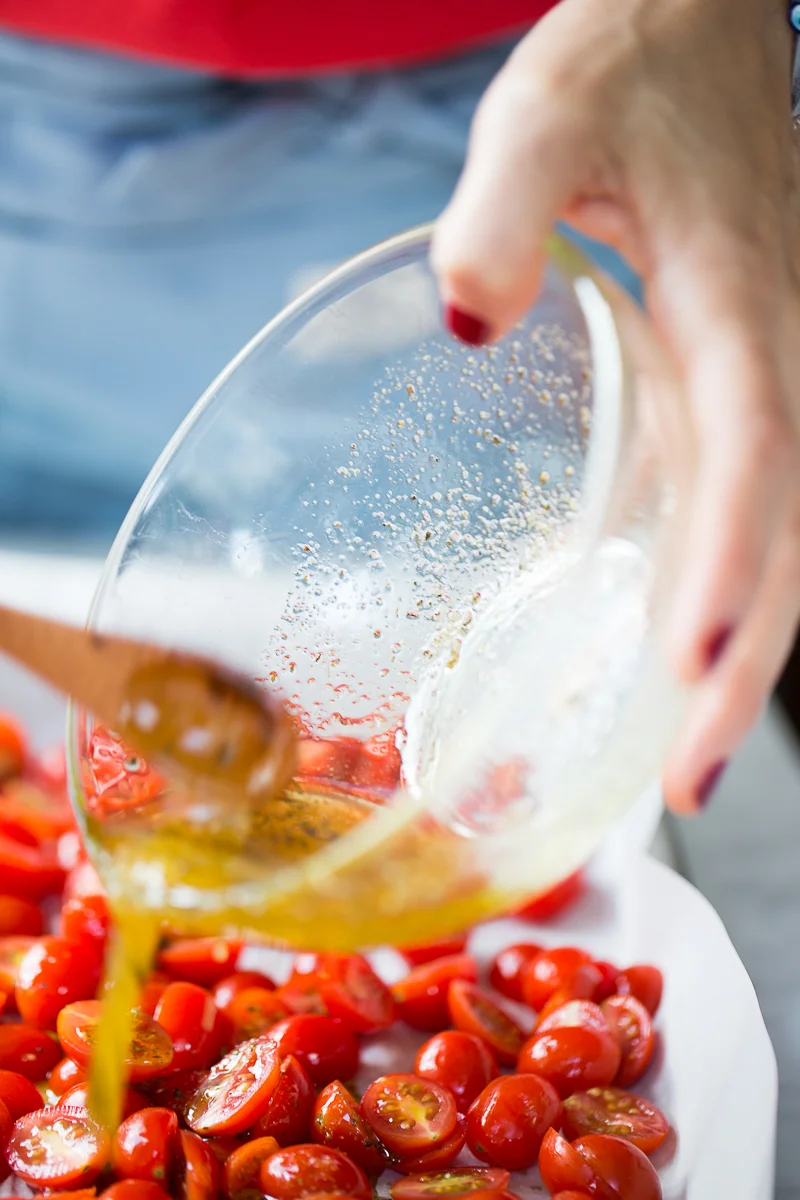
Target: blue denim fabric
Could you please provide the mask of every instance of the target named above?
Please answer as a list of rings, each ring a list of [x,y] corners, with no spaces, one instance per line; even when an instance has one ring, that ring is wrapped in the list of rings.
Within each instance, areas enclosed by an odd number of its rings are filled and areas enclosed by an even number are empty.
[[[0,40],[0,530],[105,535],[115,529],[156,456],[203,389],[247,339],[285,304],[299,272],[333,265],[386,236],[436,216],[447,200],[461,167],[470,118],[481,93],[504,59],[508,49],[494,48],[440,64],[402,72],[267,85],[243,84],[4,35]]]

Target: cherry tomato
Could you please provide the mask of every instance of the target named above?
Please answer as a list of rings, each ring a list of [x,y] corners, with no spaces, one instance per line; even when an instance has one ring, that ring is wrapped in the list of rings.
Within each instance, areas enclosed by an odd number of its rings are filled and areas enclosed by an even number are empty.
[[[101,953],[107,939],[111,922],[107,901],[103,895],[77,896],[67,900],[61,910],[62,936],[70,941],[83,945],[88,942],[96,944]]]
[[[0,877],[8,893],[35,901],[43,900],[46,896],[62,891],[66,873],[58,860],[55,843],[44,843],[39,846],[27,845],[0,832]]]
[[[543,1183],[552,1195],[565,1191],[570,1192],[574,1191],[579,1195],[587,1194],[600,1200],[616,1200],[604,1186],[589,1164],[573,1146],[552,1127],[544,1136],[539,1154],[538,1164]]]
[[[423,1173],[401,1179],[390,1186],[390,1194],[394,1200],[434,1200],[438,1197],[457,1197],[485,1191],[504,1192],[510,1182],[510,1172],[500,1168],[493,1168],[464,1166],[442,1171]]]
[[[669,1133],[669,1123],[660,1109],[644,1098],[613,1087],[605,1087],[574,1094],[566,1099],[564,1104],[563,1131],[570,1141],[589,1133],[603,1133],[625,1138],[645,1153],[651,1153],[662,1145]]]
[[[147,979],[142,987],[139,1003],[139,1010],[149,1016],[154,1016],[159,1001],[166,987],[171,981],[167,976],[157,973],[152,975]]]
[[[117,1174],[125,1178],[154,1181],[162,1184],[171,1177],[179,1145],[178,1132],[178,1119],[175,1113],[167,1108],[151,1107],[135,1113],[122,1121],[115,1134],[112,1149],[113,1168]]]
[[[74,1085],[61,1095],[57,1102],[57,1107],[65,1107],[75,1110],[89,1111],[89,1085],[88,1080]],[[143,1094],[130,1087],[126,1087],[124,1091],[122,1109],[122,1116],[125,1118],[147,1107],[148,1101]]]
[[[98,1191],[95,1186],[85,1188],[62,1190],[58,1191],[59,1200],[95,1200]],[[108,1196],[108,1191],[103,1194]]]
[[[383,1143],[390,1151],[403,1157],[423,1153],[452,1134],[457,1124],[457,1109],[453,1095],[437,1083],[409,1074],[390,1074],[377,1079],[367,1089],[362,1100],[362,1114]]]
[[[600,1006],[589,1000],[572,1000],[547,1013],[543,1009],[543,1014],[537,1022],[535,1029],[536,1033],[546,1032],[552,1029],[564,1027],[583,1027],[603,1032],[610,1032],[610,1026]]]
[[[206,938],[195,938],[176,941],[162,949],[158,957],[158,967],[170,977],[183,981],[189,981],[205,987],[212,987],[227,975],[234,971],[244,945],[242,939]]]
[[[515,915],[523,919],[540,922],[545,922],[553,918],[577,901],[585,890],[585,881],[582,870],[578,870],[546,892],[536,897],[517,910]]]
[[[650,965],[634,965],[619,973],[616,980],[616,992],[621,995],[631,995],[641,1002],[652,1017],[656,1014],[660,1006],[663,992],[663,974],[657,967]]]
[[[359,1055],[358,1045],[352,1033],[343,1023],[327,1016],[312,1014],[290,1016],[272,1027],[269,1036],[282,1057],[292,1053],[304,1068],[315,1085],[322,1086],[336,1079],[350,1080],[355,1074],[358,1067]]]
[[[618,969],[615,964],[602,960],[595,960],[594,965],[600,973],[600,981],[597,986],[594,994],[591,998],[598,1004],[616,992],[616,983],[619,973]]]
[[[612,1196],[621,1200],[662,1200],[662,1191],[658,1175],[646,1155],[629,1141],[618,1137],[599,1134],[582,1136],[573,1143],[573,1148],[583,1159]]]
[[[523,970],[522,983],[523,998],[526,1004],[538,1011],[542,1009],[553,993],[569,984],[580,967],[591,962],[590,956],[584,951],[573,947],[562,947],[543,951],[532,960]]]
[[[47,1085],[49,1090],[59,1097],[77,1084],[85,1082],[89,1076],[86,1067],[69,1058],[62,1058],[52,1069],[47,1077]]]
[[[179,1191],[182,1200],[216,1200],[219,1194],[222,1175],[221,1166],[208,1144],[200,1137],[188,1130],[181,1130],[179,1134],[180,1146],[184,1163],[184,1169]]]
[[[224,1136],[220,1137],[203,1139],[205,1143],[214,1154],[221,1166],[223,1166],[227,1160],[243,1143],[240,1137],[236,1136]]]
[[[211,1068],[202,1084],[198,1087],[186,1106],[185,1113],[186,1122],[195,1133],[206,1135],[234,1134],[244,1132],[252,1128],[262,1115],[279,1080],[280,1066],[277,1046],[265,1038],[258,1038],[242,1043]]]
[[[525,1045],[519,1057],[517,1069],[522,1072],[531,1072],[548,1081],[562,1098],[576,1091],[609,1084],[615,1079],[621,1057],[618,1045],[612,1034],[578,1026],[566,1026],[535,1034]]]
[[[31,901],[12,895],[0,895],[0,937],[28,936],[35,937],[42,934],[44,926],[43,916],[38,906]]]
[[[290,1013],[300,1015],[308,1014],[327,1015],[325,1007],[320,994],[320,982],[316,972],[299,972],[295,971],[285,985],[277,989],[276,993],[287,1008]]]
[[[596,964],[589,963],[579,966],[569,983],[555,990],[539,1012],[535,1028],[539,1028],[548,1016],[573,1001],[582,1000],[593,1000],[599,988],[602,984],[602,975]]]
[[[0,938],[0,990],[13,994],[17,982],[20,964],[29,950],[37,944],[37,937],[18,935]]]
[[[0,782],[21,775],[25,765],[28,750],[27,739],[21,725],[7,713],[0,713]]]
[[[0,1099],[0,1181],[6,1179],[9,1173],[9,1168],[2,1150],[11,1131],[14,1122],[8,1108],[4,1102]]]
[[[0,1070],[0,1100],[8,1110],[12,1121],[16,1121],[20,1117],[30,1112],[42,1107],[42,1100],[38,1090],[32,1081],[18,1072],[6,1070]]]
[[[407,1175],[415,1175],[448,1169],[456,1161],[466,1142],[466,1132],[467,1126],[465,1117],[458,1115],[455,1129],[449,1137],[441,1141],[419,1154],[411,1155],[396,1159],[393,1163],[393,1168],[396,1172]],[[489,1192],[484,1199],[489,1200]]]
[[[200,1086],[207,1080],[207,1071],[195,1069],[170,1072],[165,1076],[153,1080],[147,1083],[147,1092],[151,1103],[172,1109],[184,1121],[187,1106]]]
[[[289,1010],[276,991],[258,987],[251,987],[242,990],[233,998],[225,1013],[232,1024],[234,1041],[246,1040],[265,1033],[289,1015]]]
[[[245,971],[243,972],[235,972],[225,977],[215,984],[213,990],[214,1001],[221,1011],[226,1011],[233,1000],[240,992],[247,988],[258,987],[271,991],[275,991],[275,984],[270,978],[257,972]]]
[[[472,1102],[491,1080],[500,1073],[493,1053],[482,1039],[473,1034],[457,1030],[443,1032],[431,1038],[420,1047],[415,1060],[414,1072],[421,1078],[431,1080],[446,1088],[453,1094],[459,1112],[466,1112]]]
[[[171,1067],[173,1056],[172,1044],[168,1034],[159,1024],[145,1014],[137,1013],[133,1034],[125,1063],[129,1080],[134,1083],[165,1073]],[[88,1000],[68,1005],[59,1012],[57,1023],[57,1033],[64,1054],[87,1066],[91,1057],[95,1031],[101,1010],[100,1001]]]
[[[651,1061],[655,1047],[655,1037],[650,1016],[645,1006],[632,996],[614,996],[603,1002],[601,1008],[619,1045],[621,1053],[621,1064],[614,1081],[620,1087],[628,1087],[641,1078]]]
[[[2,1023],[0,1027],[0,1069],[16,1072],[35,1082],[42,1081],[62,1056],[57,1044],[46,1032],[24,1024],[12,1024]]]
[[[333,1081],[322,1090],[316,1100],[312,1114],[311,1137],[314,1143],[332,1147],[343,1152],[370,1176],[380,1175],[389,1165],[388,1154],[362,1116],[355,1100],[339,1081]]]
[[[195,984],[183,982],[172,982],[163,990],[155,1010],[154,1019],[165,1029],[173,1044],[172,1069],[188,1069],[209,1066],[217,1056],[220,1047],[215,1036],[217,1012],[213,997],[210,992]]]
[[[159,1185],[151,1181],[124,1179],[116,1182],[102,1192],[100,1200],[170,1200],[169,1194]],[[80,1193],[59,1193],[59,1200],[68,1200],[69,1196],[74,1196],[76,1200],[84,1194]]]
[[[55,1107],[39,1109],[20,1118],[14,1125],[7,1143],[6,1154],[9,1166],[25,1182],[33,1186],[64,1188],[77,1184],[91,1184],[109,1164],[110,1142],[107,1133],[83,1111]]]
[[[258,1192],[260,1169],[264,1161],[280,1149],[278,1142],[273,1137],[258,1137],[236,1148],[225,1161],[223,1169],[223,1177],[225,1193],[229,1200],[234,1200],[241,1191]]]
[[[477,964],[470,955],[458,955],[446,958],[412,969],[409,974],[393,986],[392,991],[398,1007],[397,1016],[413,1028],[424,1031],[437,1032],[449,1023],[448,990],[452,981],[460,979],[475,983],[478,977]]]
[[[340,956],[326,955],[317,973],[321,999],[329,1015],[340,1020],[356,1034],[371,1033],[388,1028],[395,1020],[395,1003],[391,992],[371,967],[368,961],[359,955]]]
[[[298,775],[329,779],[341,783],[352,783],[352,773],[361,752],[362,744],[358,739],[341,737],[332,739],[299,738],[296,746]]]
[[[444,957],[454,957],[464,953],[467,941],[467,934],[461,936],[442,940],[424,945],[407,948],[401,948],[400,952],[410,966],[420,966]]]
[[[351,778],[354,785],[362,787],[387,797],[399,786],[402,768],[402,758],[395,742],[396,731],[391,731],[375,735],[360,745],[359,753],[352,770]]]
[[[592,1200],[592,1198],[588,1192],[580,1191],[571,1190],[567,1191],[560,1191],[552,1200]]]
[[[88,999],[96,993],[100,978],[101,962],[94,950],[58,937],[45,937],[38,940],[20,962],[15,993],[16,1006],[24,1021],[39,1028],[55,1029],[58,1015],[64,1005]]]
[[[547,1081],[534,1075],[517,1074],[494,1079],[484,1090],[472,1105],[467,1115],[467,1143],[473,1154],[484,1161],[510,1171],[525,1170],[536,1162],[542,1140],[548,1129],[560,1121],[561,1105],[557,1093]]]
[[[522,975],[525,967],[541,953],[541,947],[532,943],[519,943],[507,947],[499,952],[492,961],[489,974],[489,981],[492,988],[509,999],[519,1002],[523,1002]]]
[[[448,993],[448,1007],[452,1023],[461,1031],[471,1033],[481,1038],[491,1049],[500,1063],[506,1065],[515,1064],[524,1040],[523,1031],[517,1023],[497,1005],[485,991],[476,985],[463,980],[454,980],[450,985]]]
[[[362,1200],[372,1200],[372,1189],[364,1172],[344,1154],[332,1148],[309,1144],[279,1150],[262,1164],[259,1175],[261,1191],[274,1200],[297,1200],[324,1192],[337,1193]]]
[[[256,1136],[272,1136],[282,1145],[306,1142],[309,1138],[311,1117],[315,1099],[314,1087],[307,1073],[296,1058],[290,1054],[281,1061],[279,1079],[254,1130]]]

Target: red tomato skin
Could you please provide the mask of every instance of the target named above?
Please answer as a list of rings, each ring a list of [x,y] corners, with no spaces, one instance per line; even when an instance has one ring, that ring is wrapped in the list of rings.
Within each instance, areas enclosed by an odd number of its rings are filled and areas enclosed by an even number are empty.
[[[661,1146],[669,1134],[669,1122],[662,1112],[649,1101],[617,1088],[598,1088],[588,1092],[574,1094],[565,1100],[562,1127],[563,1134],[571,1141],[591,1133],[603,1133],[613,1127],[613,1135],[630,1141],[646,1154],[651,1154]]]
[[[318,1195],[324,1188],[361,1200],[372,1200],[372,1188],[364,1172],[344,1154],[331,1148],[307,1144],[280,1150],[262,1164],[259,1175],[261,1191],[274,1200],[300,1200],[306,1196]]]
[[[277,1047],[281,1057],[291,1054],[295,1056],[314,1084],[320,1087],[336,1079],[352,1079],[357,1070],[359,1059],[358,1045],[352,1033],[342,1023],[327,1016],[312,1014],[292,1015],[273,1026],[269,1034],[270,1039]]]
[[[61,1058],[61,1052],[57,1044],[42,1030],[23,1024],[0,1024],[0,1068],[16,1072],[35,1082],[43,1081],[47,1074]]]
[[[87,1081],[88,1075],[87,1068],[68,1057],[64,1057],[52,1068],[47,1078],[47,1085],[50,1091],[59,1097],[76,1085]]]
[[[9,1111],[12,1123],[26,1114],[43,1106],[42,1098],[33,1082],[17,1071],[0,1070],[0,1099]]]
[[[139,1002],[139,1010],[149,1016],[153,1017],[159,1001],[170,980],[166,975],[154,974],[147,979],[142,987]]]
[[[180,1130],[179,1135],[180,1149],[184,1162],[183,1179],[179,1190],[182,1200],[215,1200],[219,1194],[222,1180],[222,1169],[215,1155],[206,1142],[200,1137],[188,1130]]]
[[[393,1073],[378,1078],[366,1089],[361,1102],[362,1115],[392,1155],[403,1158],[425,1154],[437,1144],[448,1139],[457,1126],[458,1116],[454,1098],[448,1090],[437,1084],[408,1073]],[[422,1109],[423,1099],[432,1109],[431,1114],[424,1113],[420,1121],[408,1116],[410,1111]],[[408,1102],[403,1113],[404,1100]]]
[[[226,976],[213,986],[213,995],[215,1003],[221,1011],[226,1012],[236,996],[246,988],[257,987],[272,991],[276,989],[272,979],[258,972],[246,971],[244,972],[235,972]]]
[[[539,1028],[544,1020],[552,1013],[572,1001],[579,1000],[593,1001],[598,988],[602,983],[602,976],[600,970],[592,963],[588,963],[579,967],[568,984],[555,990],[539,1012],[535,1028]]]
[[[17,1008],[24,1021],[39,1028],[55,1030],[59,1012],[67,1004],[93,998],[99,985],[101,962],[94,951],[60,937],[46,937],[40,939],[28,952],[20,964],[15,994]]]
[[[614,996],[603,1002],[602,1010],[621,1049],[621,1063],[614,1081],[618,1087],[627,1088],[638,1081],[646,1071],[652,1059],[655,1047],[655,1036],[650,1015],[645,1007],[634,996]]]
[[[465,1113],[473,1101],[490,1082],[500,1074],[496,1059],[485,1042],[474,1034],[456,1030],[442,1032],[432,1037],[421,1046],[415,1059],[414,1072],[421,1078],[431,1080],[447,1088],[453,1094],[459,1112]]]
[[[614,1194],[583,1157],[554,1127],[545,1134],[539,1153],[538,1164],[543,1183],[552,1196],[564,1191],[575,1191],[579,1194],[586,1193],[597,1200],[622,1200],[620,1196]]]
[[[27,935],[17,935],[0,938],[0,990],[13,996],[18,977],[19,966],[28,951],[37,944],[38,939]]]
[[[553,1200],[591,1200],[589,1193],[584,1191],[568,1190],[570,1191],[561,1191],[551,1199]]]
[[[13,1127],[14,1121],[8,1108],[2,1099],[0,1099],[0,1150],[5,1147],[6,1142]],[[10,1172],[4,1153],[0,1153],[0,1181],[6,1179]]]
[[[525,1170],[536,1163],[542,1141],[548,1129],[561,1123],[561,1102],[554,1088],[545,1080],[534,1075],[516,1074],[493,1080],[475,1101],[467,1114],[467,1144],[476,1157],[492,1165],[511,1171]]]
[[[158,960],[159,969],[175,980],[192,982],[209,989],[236,969],[236,965],[245,943],[240,939],[210,938],[194,938],[175,941],[160,952]]]
[[[397,1017],[413,1028],[427,1032],[438,1032],[449,1023],[448,990],[452,980],[464,980],[474,983],[478,980],[478,971],[475,959],[468,955],[457,955],[415,968],[408,975],[393,986],[392,990],[397,1006]]]
[[[66,900],[61,911],[61,920],[62,936],[70,941],[83,945],[88,942],[96,944],[101,954],[110,931],[111,919],[107,902],[103,895],[75,897]]]
[[[616,992],[616,983],[619,975],[619,971],[615,964],[602,960],[595,960],[594,965],[600,973],[600,980],[592,998],[598,1005]]]
[[[93,1183],[108,1165],[110,1153],[110,1142],[107,1135],[84,1111],[58,1107],[41,1109],[22,1117],[15,1122],[6,1144],[6,1156],[10,1167],[19,1178],[34,1187],[55,1187],[61,1189],[77,1184],[87,1185]],[[37,1138],[43,1143],[39,1130],[46,1129],[54,1130],[59,1126],[68,1126],[73,1131],[70,1140],[74,1147],[82,1141],[87,1142],[85,1161],[81,1164],[61,1161],[51,1164],[56,1170],[48,1170],[48,1166],[35,1151],[31,1154],[32,1142]]]
[[[56,1106],[89,1112],[89,1082],[85,1081],[74,1085],[59,1097]],[[148,1107],[148,1101],[143,1094],[130,1087],[126,1087],[124,1092],[122,1113],[123,1119]]]
[[[288,1055],[282,1059],[279,1080],[264,1112],[253,1130],[254,1135],[260,1137],[271,1136],[283,1146],[306,1142],[310,1134],[310,1126],[315,1099],[314,1086],[308,1074],[294,1055]]]
[[[541,951],[523,970],[522,979],[522,989],[524,1002],[538,1012],[542,1009],[554,992],[568,985],[580,967],[591,962],[590,956],[583,950],[573,947],[560,947],[554,949]]]
[[[394,1159],[392,1169],[401,1174],[412,1175],[444,1170],[454,1163],[466,1144],[466,1118],[459,1114],[455,1128],[448,1138],[437,1144],[427,1151],[415,1156],[406,1156]],[[486,1193],[485,1200],[489,1200],[490,1193]]]
[[[224,1193],[230,1200],[234,1200],[238,1193],[247,1190],[258,1192],[260,1167],[265,1160],[280,1149],[276,1139],[269,1137],[259,1137],[233,1148],[224,1161],[223,1170]]]
[[[24,769],[28,754],[28,744],[26,735],[21,724],[8,714],[0,712],[0,782],[21,775]]]
[[[489,979],[490,986],[499,993],[516,1002],[523,1002],[522,977],[524,969],[541,951],[541,947],[532,943],[518,943],[507,947],[497,953],[490,966]]]
[[[150,1103],[160,1107],[166,1107],[175,1111],[181,1121],[185,1121],[186,1107],[207,1076],[204,1070],[184,1070],[169,1073],[160,1078],[156,1078],[145,1085]]]
[[[515,915],[525,920],[544,922],[551,920],[573,904],[582,896],[585,890],[585,880],[582,870],[578,870],[552,888],[528,902],[516,911]]]
[[[434,1200],[437,1195],[437,1186],[440,1182],[445,1185],[447,1195],[455,1196],[464,1195],[471,1195],[479,1191],[482,1195],[488,1192],[496,1194],[503,1193],[510,1183],[510,1173],[501,1168],[467,1166],[458,1168],[452,1175],[446,1171],[441,1173],[429,1172],[407,1177],[390,1185],[390,1194],[393,1200]],[[463,1192],[454,1191],[456,1183],[455,1175],[461,1176],[462,1172],[464,1181]]]
[[[114,1137],[112,1151],[112,1162],[115,1173],[124,1178],[152,1181],[162,1184],[170,1178],[179,1144],[178,1133],[179,1129],[177,1116],[171,1109],[152,1107],[135,1113],[123,1120]]]
[[[38,906],[31,901],[12,895],[0,895],[0,937],[17,936],[27,936],[36,937],[43,933],[44,923],[42,914]]]
[[[524,1039],[522,1029],[505,1011],[495,1004],[490,995],[478,986],[463,980],[453,980],[448,991],[448,1008],[452,1024],[461,1031],[471,1033],[485,1040],[501,1065],[513,1065],[519,1055]]]
[[[574,1142],[573,1147],[608,1188],[613,1196],[619,1196],[623,1200],[662,1200],[662,1190],[657,1172],[645,1154],[630,1142],[614,1136],[598,1134],[582,1136]]]
[[[467,934],[461,936],[442,940],[424,945],[399,949],[402,955],[411,967],[420,966],[437,960],[441,958],[458,956],[464,953],[467,942]]]
[[[519,1058],[517,1071],[533,1073],[550,1082],[560,1096],[564,1098],[574,1092],[609,1084],[615,1079],[621,1058],[618,1044],[610,1034],[578,1026],[569,1026],[535,1034],[524,1046]]]
[[[234,1042],[265,1034],[280,1021],[284,1020],[290,1013],[276,991],[258,987],[249,987],[238,992],[223,1015],[231,1023]]]
[[[184,982],[172,982],[166,986],[160,997],[153,1018],[169,1033],[173,1046],[172,1068],[176,1070],[208,1067],[216,1058],[220,1048],[215,1035],[217,1011],[212,994],[198,985]]]
[[[616,981],[616,993],[622,995],[631,995],[641,1002],[651,1015],[655,1016],[660,1006],[663,993],[663,973],[655,966],[642,964],[629,967],[618,974]]]
[[[391,992],[374,971],[368,961],[359,955],[337,956],[326,954],[317,973],[321,1000],[329,1015],[340,1020],[355,1034],[366,1034],[389,1028],[395,1020],[395,1003]]]
[[[315,1101],[311,1123],[311,1140],[316,1144],[332,1147],[344,1153],[369,1176],[379,1176],[390,1164],[389,1155],[361,1114],[355,1100],[339,1081],[333,1081],[320,1092]]]
[[[276,994],[285,1005],[290,1013],[296,1015],[312,1014],[317,1015],[328,1015],[320,994],[318,975],[314,972],[294,972],[287,983],[277,989]]]
[[[100,1200],[170,1200],[169,1193],[162,1187],[153,1181],[126,1179],[115,1182],[102,1192]],[[59,1200],[67,1200],[63,1193],[59,1193]]]
[[[34,901],[42,901],[46,896],[61,892],[67,873],[59,863],[54,843],[37,847],[24,844],[4,834],[0,834],[0,877],[8,893]]]
[[[593,1001],[582,999],[568,1001],[548,1012],[546,1005],[537,1021],[534,1032],[539,1033],[567,1026],[588,1028],[603,1032],[610,1032],[610,1026],[600,1007]]]

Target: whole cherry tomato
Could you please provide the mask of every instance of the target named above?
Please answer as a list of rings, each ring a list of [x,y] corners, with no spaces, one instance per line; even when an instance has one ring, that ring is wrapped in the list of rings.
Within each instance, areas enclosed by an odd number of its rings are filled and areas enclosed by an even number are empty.
[[[397,1005],[397,1016],[415,1029],[436,1032],[449,1023],[448,990],[452,981],[460,979],[475,983],[478,977],[477,964],[470,955],[457,955],[417,967],[392,987],[392,991]]]
[[[24,1021],[39,1028],[55,1029],[60,1010],[67,1004],[92,998],[99,985],[101,961],[92,945],[82,945],[57,937],[45,937],[37,940],[20,963],[15,991],[16,1005]]]
[[[311,1125],[311,1136],[314,1143],[332,1147],[343,1152],[370,1176],[379,1176],[390,1164],[387,1152],[363,1117],[355,1100],[339,1081],[333,1081],[319,1093],[313,1109]]]
[[[52,1069],[47,1077],[47,1084],[49,1091],[59,1097],[77,1084],[85,1082],[89,1076],[86,1067],[69,1058],[62,1058]]]
[[[62,1056],[57,1044],[45,1031],[23,1024],[14,1024],[2,1023],[0,1027],[0,1069],[16,1072],[35,1082],[42,1081]]]
[[[593,1089],[570,1096],[564,1101],[563,1132],[570,1141],[589,1133],[605,1133],[624,1138],[649,1155],[662,1145],[669,1133],[669,1122],[659,1108],[644,1098],[613,1087]]]
[[[14,1125],[6,1144],[6,1155],[9,1166],[23,1181],[37,1188],[66,1188],[78,1183],[91,1184],[109,1164],[110,1142],[107,1133],[83,1111],[57,1107],[39,1109],[20,1118]]]
[[[97,945],[99,953],[102,953],[109,933],[111,918],[106,899],[102,894],[91,896],[78,896],[68,899],[62,907],[61,916],[62,936],[68,940],[81,945],[88,943]]]
[[[179,1128],[177,1115],[170,1108],[150,1107],[128,1116],[119,1126],[114,1137],[112,1149],[112,1161],[115,1172],[121,1177],[140,1180],[151,1180],[163,1185],[171,1178],[179,1149]]]
[[[541,953],[541,947],[532,943],[517,943],[500,950],[491,963],[489,977],[490,985],[498,992],[510,999],[519,1002],[523,1002],[522,975],[526,966]]]
[[[364,1172],[343,1153],[328,1147],[306,1144],[283,1149],[269,1157],[261,1166],[259,1177],[261,1191],[274,1200],[298,1200],[324,1192],[335,1193],[361,1200],[372,1200],[372,1189]]]
[[[280,1065],[277,1047],[266,1038],[257,1038],[241,1044],[213,1066],[185,1106],[185,1121],[195,1133],[205,1135],[238,1134],[251,1129],[261,1117],[278,1082],[280,1074]]]
[[[454,1095],[458,1110],[464,1114],[476,1097],[499,1072],[497,1063],[486,1042],[473,1034],[455,1030],[436,1034],[422,1045],[417,1054],[414,1068],[415,1074],[422,1078],[431,1080],[447,1088]]]
[[[172,1069],[189,1069],[209,1066],[218,1055],[220,1048],[216,1035],[217,1008],[210,992],[196,984],[181,982],[171,982],[162,992],[155,1010],[154,1019],[168,1033],[173,1045]]]
[[[501,1064],[508,1065],[515,1063],[523,1044],[524,1036],[521,1027],[491,999],[488,993],[476,985],[464,980],[453,980],[448,991],[448,1007],[452,1023],[458,1029],[478,1036],[487,1044]]]
[[[329,1015],[340,1020],[356,1034],[371,1033],[388,1028],[395,1020],[395,1003],[391,992],[375,972],[367,960],[359,955],[338,956],[326,955],[322,960],[317,972],[321,1000]]]
[[[614,1081],[619,1087],[628,1087],[639,1080],[649,1066],[654,1052],[656,1039],[650,1015],[644,1005],[632,996],[614,996],[603,1002],[602,1010],[617,1041],[621,1052],[621,1063]]]
[[[375,1080],[364,1093],[361,1108],[363,1116],[389,1151],[402,1157],[421,1154],[448,1138],[456,1128],[458,1113],[453,1095],[438,1084],[411,1074],[390,1074]]]
[[[616,992],[621,995],[631,995],[640,1001],[652,1016],[656,1014],[660,1006],[663,992],[663,973],[655,966],[642,964],[632,966],[619,973],[616,979]]]
[[[535,1075],[518,1074],[498,1078],[491,1082],[474,1102],[467,1115],[467,1142],[473,1154],[484,1161],[510,1171],[526,1170],[536,1162],[542,1140],[550,1127],[560,1122],[561,1104],[556,1090],[545,1080]]]
[[[14,1121],[30,1112],[42,1107],[42,1100],[38,1090],[31,1080],[18,1072],[6,1070],[0,1070],[0,1100],[8,1110],[12,1121]]]
[[[358,1045],[352,1033],[343,1023],[328,1016],[307,1014],[292,1016],[275,1024],[268,1035],[282,1057],[293,1054],[307,1072],[313,1083],[320,1087],[335,1079],[352,1079],[356,1072],[359,1059]]]
[[[542,1009],[554,992],[567,986],[572,980],[579,968],[591,962],[590,956],[583,950],[573,947],[561,947],[540,952],[523,970],[522,979],[522,990],[525,1003],[537,1011]]]
[[[310,1132],[310,1125],[315,1099],[314,1086],[308,1074],[293,1055],[288,1054],[281,1061],[278,1081],[254,1130],[255,1135],[273,1137],[282,1145],[307,1142]]]
[[[12,895],[0,895],[0,937],[27,936],[35,937],[42,934],[44,926],[43,916],[38,906],[31,901]]]
[[[562,1098],[576,1091],[609,1084],[615,1079],[621,1059],[620,1048],[611,1033],[578,1026],[565,1026],[537,1033],[523,1046],[517,1067],[518,1071],[533,1073],[548,1081]]]

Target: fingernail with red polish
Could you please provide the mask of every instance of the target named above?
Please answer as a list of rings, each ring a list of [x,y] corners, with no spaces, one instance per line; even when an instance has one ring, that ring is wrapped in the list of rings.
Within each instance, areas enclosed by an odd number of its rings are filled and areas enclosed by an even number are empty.
[[[732,627],[722,627],[714,634],[709,639],[706,652],[707,669],[709,670],[714,667],[723,655],[732,638],[734,631]]]
[[[444,316],[446,326],[455,337],[471,346],[479,346],[488,341],[490,330],[488,324],[479,318],[464,312],[452,304],[447,304],[445,308]]]
[[[708,804],[716,787],[728,765],[728,761],[721,761],[713,766],[708,772],[699,787],[697,793],[697,806],[701,809],[705,808]]]

